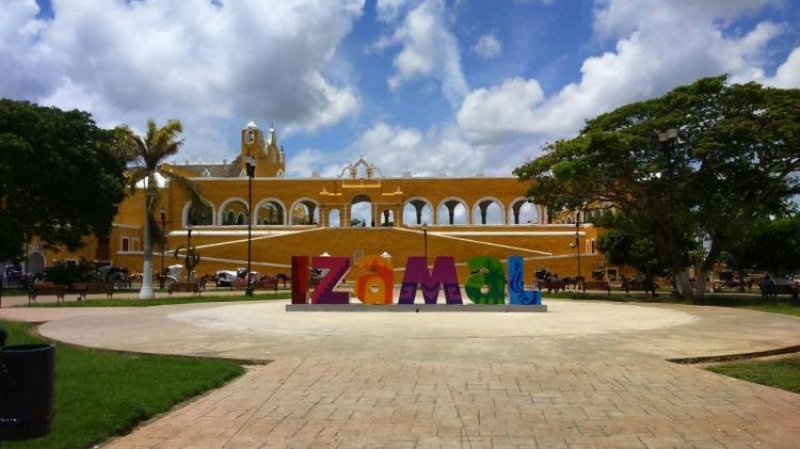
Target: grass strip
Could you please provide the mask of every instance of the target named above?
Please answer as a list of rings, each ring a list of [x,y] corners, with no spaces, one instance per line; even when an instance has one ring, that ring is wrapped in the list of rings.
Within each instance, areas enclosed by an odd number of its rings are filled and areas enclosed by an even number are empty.
[[[706,368],[710,371],[747,381],[782,389],[796,393],[800,393],[800,356],[795,356],[781,359],[766,361],[757,361],[739,362],[713,366]]]
[[[137,298],[113,299],[88,299],[80,301],[74,300],[56,303],[40,303],[28,305],[22,307],[43,307],[47,308],[60,307],[144,307],[165,305],[188,304],[214,302],[230,302],[253,301],[276,300],[289,299],[291,294],[288,292],[282,292],[278,293],[268,293],[256,294],[251,297],[243,295],[210,296],[190,297],[160,298],[146,300],[142,300]]]
[[[54,408],[55,414],[52,431],[48,436],[31,440],[2,443],[4,449],[32,448],[49,449],[85,449],[117,435],[123,435],[131,431],[137,424],[154,416],[168,411],[177,404],[206,391],[215,388],[244,373],[244,368],[231,361],[188,357],[130,354],[90,349],[56,343],[56,354]],[[0,320],[0,326],[9,333],[7,345],[44,343],[53,343],[48,340],[31,334],[31,324]]]
[[[782,298],[780,302],[768,301],[756,295],[716,294],[709,294],[695,300],[688,300],[672,299],[668,293],[661,293],[656,297],[647,298],[641,295],[633,295],[598,293],[588,293],[569,291],[556,294],[550,293],[544,295],[544,299],[596,300],[616,302],[631,302],[665,304],[678,304],[743,308],[772,313],[776,313],[794,316],[800,316],[800,303],[795,303],[790,297]]]

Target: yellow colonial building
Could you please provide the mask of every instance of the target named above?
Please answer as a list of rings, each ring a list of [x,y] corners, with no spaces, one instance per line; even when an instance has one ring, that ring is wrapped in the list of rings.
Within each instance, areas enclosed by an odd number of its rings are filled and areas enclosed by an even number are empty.
[[[401,177],[385,176],[381,170],[362,157],[344,167],[338,177],[324,178],[314,174],[306,178],[286,178],[286,155],[273,128],[264,133],[252,121],[241,132],[241,154],[230,163],[169,165],[162,167],[192,178],[210,202],[210,208],[191,204],[185,191],[178,185],[164,184],[159,212],[165,225],[168,245],[163,254],[157,247],[154,259],[154,269],[183,262],[173,257],[174,248],[188,246],[188,237],[201,257],[198,274],[211,273],[221,269],[235,269],[247,266],[248,222],[252,221],[252,270],[264,273],[289,273],[291,256],[328,254],[351,257],[354,264],[363,255],[376,254],[391,258],[398,281],[407,257],[427,255],[432,264],[434,256],[454,256],[462,281],[467,275],[466,260],[475,255],[493,255],[503,260],[512,254],[525,257],[526,283],[536,269],[545,268],[562,276],[576,276],[580,257],[581,274],[590,280],[592,271],[602,270],[613,278],[617,269],[604,266],[603,257],[596,252],[597,230],[589,223],[576,226],[572,212],[553,217],[546,208],[525,201],[526,185],[514,177],[475,176],[471,177],[419,177],[407,172]],[[28,256],[30,271],[35,271],[57,259],[66,260],[82,258],[141,272],[144,202],[140,192],[122,202],[109,239],[102,241],[90,240],[84,249],[76,253],[46,251],[32,244]],[[256,162],[251,185],[245,162]],[[576,232],[580,240],[576,248]]]

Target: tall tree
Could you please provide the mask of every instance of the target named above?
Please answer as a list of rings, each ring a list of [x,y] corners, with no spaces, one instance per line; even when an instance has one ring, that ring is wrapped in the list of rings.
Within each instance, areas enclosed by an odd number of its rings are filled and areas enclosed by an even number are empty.
[[[71,250],[81,247],[85,236],[92,235],[103,237],[109,233],[118,205],[124,197],[124,159],[116,150],[120,143],[115,132],[98,128],[89,113],[76,110],[63,111],[53,107],[42,107],[29,102],[0,99],[0,261],[20,257],[25,242],[37,236],[46,247],[64,246]]]
[[[177,182],[187,190],[193,203],[206,205],[207,201],[203,197],[196,185],[186,178],[174,172],[162,170],[162,166],[165,160],[177,153],[183,142],[178,137],[182,130],[182,124],[177,120],[170,118],[163,127],[159,128],[154,120],[148,120],[145,136],[139,136],[128,129],[128,135],[132,143],[131,147],[135,156],[134,161],[136,165],[129,173],[128,180],[129,187],[133,191],[140,187],[144,189],[145,212],[143,244],[143,281],[139,296],[140,299],[151,299],[155,297],[153,286],[153,246],[164,234],[155,216],[156,209],[160,200],[161,192],[156,175],[158,174],[173,182]]]
[[[721,252],[749,227],[755,218],[772,214],[782,214],[789,208],[791,196],[800,192],[800,120],[800,90],[766,88],[758,84],[729,85],[725,76],[702,79],[674,90],[659,98],[631,104],[589,120],[577,137],[547,145],[542,156],[516,169],[515,173],[523,180],[532,181],[528,194],[536,201],[555,207],[580,208],[588,204],[612,207],[626,218],[619,223],[636,222],[636,235],[652,239],[660,254],[662,262],[675,273],[680,293],[685,296],[693,295],[685,268],[687,252],[700,240],[708,241],[708,250],[700,264],[699,293],[703,293],[706,276]],[[660,142],[659,134],[671,129],[677,130],[677,138]]]
[[[797,273],[800,269],[800,215],[775,219],[764,219],[738,241],[736,245],[730,248],[729,252],[733,260],[730,265],[741,270],[753,269],[766,271],[779,276]]]

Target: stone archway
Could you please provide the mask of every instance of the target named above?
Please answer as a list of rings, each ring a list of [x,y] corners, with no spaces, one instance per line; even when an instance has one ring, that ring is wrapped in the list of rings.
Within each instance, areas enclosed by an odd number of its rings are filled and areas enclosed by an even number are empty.
[[[290,211],[290,224],[295,225],[314,225],[319,223],[319,207],[315,200],[308,198],[304,198],[294,202]]]
[[[472,211],[472,223],[484,225],[491,224],[504,224],[504,218],[503,205],[498,199],[491,197],[487,197],[476,201]]]
[[[255,224],[265,226],[280,226],[286,224],[286,216],[284,204],[276,199],[269,198],[261,201],[256,207],[255,212]]]
[[[434,210],[431,202],[426,199],[421,197],[413,198],[406,201],[403,208],[403,223],[410,226],[428,224],[433,224],[434,220]]]
[[[33,251],[28,254],[26,259],[27,273],[40,273],[44,271],[45,267],[45,258],[42,253],[37,251]]]
[[[372,211],[373,205],[371,198],[367,195],[363,194],[354,195],[351,201],[350,212],[350,223],[347,225],[354,227],[374,227],[376,224]]]
[[[437,223],[440,225],[465,225],[470,223],[469,216],[469,211],[465,201],[456,197],[451,197],[441,201],[437,209]]]
[[[508,223],[516,225],[523,224],[536,224],[541,223],[540,216],[540,207],[529,201],[523,197],[521,197],[514,200],[511,204],[509,208]]]

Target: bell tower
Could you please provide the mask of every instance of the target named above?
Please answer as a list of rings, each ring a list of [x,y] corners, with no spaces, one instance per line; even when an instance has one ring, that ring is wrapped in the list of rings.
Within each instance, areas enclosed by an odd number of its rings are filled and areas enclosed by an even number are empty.
[[[242,130],[241,137],[241,153],[239,158],[240,172],[244,174],[245,168],[245,162],[248,157],[252,157],[256,162],[256,166],[255,177],[282,177],[285,171],[285,157],[283,149],[277,146],[277,135],[272,125],[269,130],[268,140],[265,140],[264,135],[254,122],[250,121]]]

